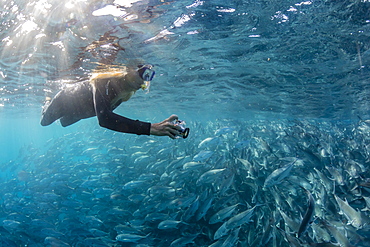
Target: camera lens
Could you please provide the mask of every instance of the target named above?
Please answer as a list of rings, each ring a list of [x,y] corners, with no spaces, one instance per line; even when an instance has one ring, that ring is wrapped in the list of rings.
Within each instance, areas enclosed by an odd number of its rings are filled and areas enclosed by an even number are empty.
[[[182,135],[184,139],[187,138],[190,130],[189,128],[185,128],[182,132]]]

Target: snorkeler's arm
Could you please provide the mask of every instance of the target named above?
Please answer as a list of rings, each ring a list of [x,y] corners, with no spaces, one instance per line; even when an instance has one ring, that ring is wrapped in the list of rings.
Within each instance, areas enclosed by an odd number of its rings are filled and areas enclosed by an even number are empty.
[[[116,131],[120,132],[136,134],[141,135],[150,135],[151,123],[139,121],[140,120],[134,120],[121,116],[117,114],[113,113],[109,99],[105,93],[105,90],[94,87],[93,92],[95,112],[99,122],[99,125],[106,128]]]

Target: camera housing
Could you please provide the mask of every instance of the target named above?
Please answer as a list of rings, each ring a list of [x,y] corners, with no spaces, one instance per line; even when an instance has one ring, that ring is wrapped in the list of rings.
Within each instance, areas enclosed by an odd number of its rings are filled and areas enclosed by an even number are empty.
[[[185,127],[186,124],[185,121],[181,120],[175,120],[174,123],[175,125],[180,127],[182,129],[178,130],[178,135],[176,136],[181,137],[184,139],[186,139],[188,137],[190,130],[190,129]]]

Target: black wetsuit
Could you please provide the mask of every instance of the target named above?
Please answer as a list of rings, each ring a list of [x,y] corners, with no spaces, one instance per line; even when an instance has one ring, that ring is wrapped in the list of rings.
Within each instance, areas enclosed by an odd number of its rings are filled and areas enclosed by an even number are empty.
[[[46,104],[42,113],[41,126],[48,126],[59,118],[63,127],[68,126],[82,119],[97,116],[99,121],[100,126],[116,131],[141,135],[150,135],[150,130],[151,124],[147,122],[143,122],[138,120],[133,120],[113,113],[114,109],[119,106],[122,100],[117,101],[116,103],[112,105],[112,100],[119,94],[120,90],[119,85],[110,85],[108,79],[102,82],[96,89],[91,85],[90,81],[79,82],[70,87],[65,88],[54,97],[51,102]]]

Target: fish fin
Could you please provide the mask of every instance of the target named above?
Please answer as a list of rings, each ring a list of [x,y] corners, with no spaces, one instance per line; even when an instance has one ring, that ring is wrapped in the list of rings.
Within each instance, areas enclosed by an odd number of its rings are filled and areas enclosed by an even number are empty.
[[[367,207],[364,208],[360,210],[363,212],[366,211],[370,211],[370,209]]]

